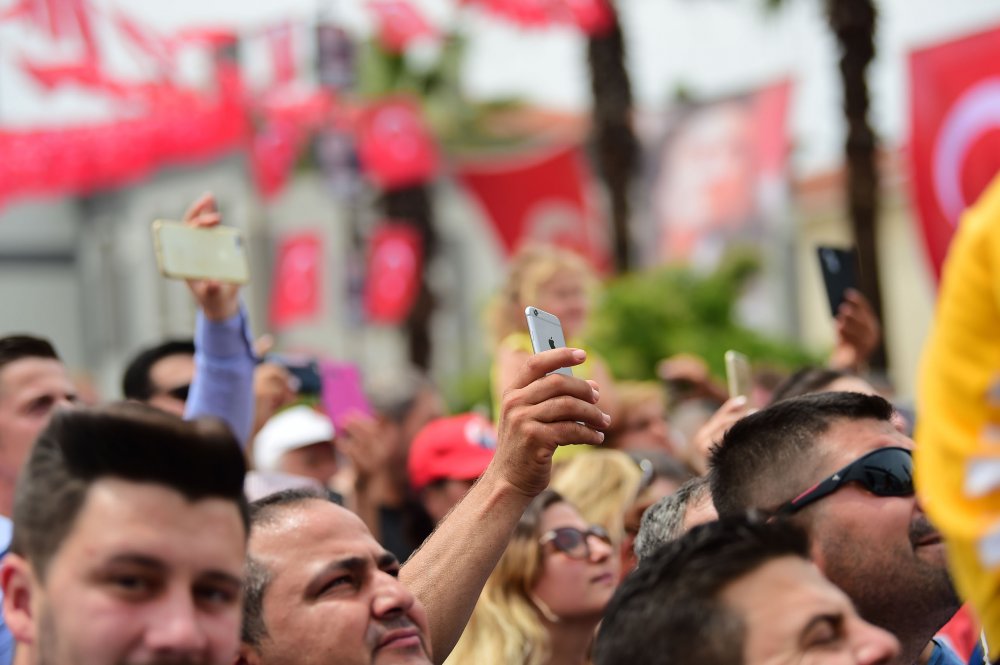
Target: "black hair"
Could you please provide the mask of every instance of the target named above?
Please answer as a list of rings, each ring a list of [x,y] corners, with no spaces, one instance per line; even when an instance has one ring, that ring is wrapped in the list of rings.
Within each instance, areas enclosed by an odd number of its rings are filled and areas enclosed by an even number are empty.
[[[712,450],[709,476],[713,501],[720,516],[737,515],[751,509],[768,510],[791,498],[814,482],[809,476],[822,462],[826,453],[818,444],[819,439],[835,421],[870,419],[880,421],[890,421],[894,408],[881,397],[850,392],[829,392],[812,394],[781,401],[737,421]]]
[[[142,350],[127,365],[123,378],[122,387],[124,398],[141,401],[146,401],[155,395],[156,388],[153,384],[151,376],[151,369],[158,362],[167,357],[177,355],[184,355],[193,356],[195,352],[194,340],[188,339],[166,341],[153,347]]]
[[[808,366],[799,369],[789,376],[776,387],[771,396],[770,404],[791,398],[813,393],[820,391],[838,379],[855,376],[844,371],[823,367],[816,367]]]
[[[60,359],[51,343],[45,339],[27,335],[11,335],[0,338],[0,369],[13,362],[25,358],[37,358],[50,359],[59,361]]]
[[[36,443],[17,483],[13,512],[14,532],[12,551],[28,559],[43,579],[50,561],[71,529],[92,485],[105,478],[116,478],[139,483],[155,483],[175,490],[191,501],[217,497],[233,502],[238,509],[245,528],[249,528],[249,515],[243,491],[245,468],[243,453],[233,435],[222,421],[206,418],[188,422],[142,404],[120,403],[93,409],[75,409],[56,412]]]
[[[680,539],[667,543],[639,565],[618,588],[608,606],[596,640],[593,661],[595,665],[633,665],[637,663],[720,665],[738,665],[743,662],[744,621],[719,599],[723,589],[773,559],[788,556],[808,559],[808,539],[803,531],[783,521],[765,522],[741,516],[699,526]]]

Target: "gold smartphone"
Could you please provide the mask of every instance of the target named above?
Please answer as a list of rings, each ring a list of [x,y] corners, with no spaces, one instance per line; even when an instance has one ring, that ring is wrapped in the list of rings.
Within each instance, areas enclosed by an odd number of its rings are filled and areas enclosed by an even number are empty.
[[[242,284],[249,282],[249,266],[245,241],[239,229],[227,226],[203,228],[192,227],[180,222],[157,220],[151,225],[159,271],[166,277],[176,279],[203,279]]]
[[[750,364],[747,356],[739,352],[732,350],[725,352],[725,360],[729,397],[732,398],[739,396],[749,398],[752,388],[752,377]]]

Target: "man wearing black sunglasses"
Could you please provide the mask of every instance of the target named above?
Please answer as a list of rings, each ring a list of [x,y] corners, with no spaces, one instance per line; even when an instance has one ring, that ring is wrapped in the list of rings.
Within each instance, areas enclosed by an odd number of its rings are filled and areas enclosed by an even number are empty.
[[[828,578],[846,592],[865,619],[892,632],[903,646],[899,657],[892,662],[900,665],[961,663],[955,654],[931,639],[957,610],[960,604],[947,573],[944,545],[914,496],[911,455],[914,442],[892,426],[893,407],[881,397],[842,392],[810,395],[781,402],[736,422],[713,452],[710,477],[713,500],[721,517],[758,509],[796,521],[809,532],[814,558]]]

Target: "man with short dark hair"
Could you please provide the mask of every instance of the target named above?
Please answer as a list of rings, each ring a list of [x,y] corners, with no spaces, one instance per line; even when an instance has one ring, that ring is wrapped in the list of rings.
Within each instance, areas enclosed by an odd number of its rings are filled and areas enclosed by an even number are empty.
[[[889,633],[861,620],[846,595],[825,579],[808,557],[808,543],[804,532],[783,522],[762,523],[736,517],[699,526],[678,540],[666,544],[649,557],[619,586],[606,611],[594,649],[594,665],[677,665],[695,663],[702,665],[762,665],[785,663],[884,665],[898,653],[898,643]]]
[[[578,443],[599,444],[611,419],[596,406],[599,394],[596,384],[552,372],[558,368],[578,365],[587,359],[583,350],[560,348],[531,356],[504,395],[495,456],[478,481],[399,571],[399,582],[392,578],[398,560],[381,546],[359,518],[331,504],[312,498],[256,504],[248,551],[250,563],[241,662],[251,665],[304,665],[315,662],[353,664],[427,663],[434,645],[434,663],[443,662],[464,630],[480,593],[526,507],[550,482],[552,456],[558,446]]]
[[[357,664],[365,663],[430,665],[429,631],[424,607],[398,578],[400,564],[396,557],[379,545],[359,517],[310,490],[287,490],[256,501],[251,508],[252,528],[248,560],[240,663],[247,665],[292,664],[310,662]]]
[[[9,516],[12,510],[15,481],[35,439],[48,422],[51,413],[56,407],[73,404],[78,397],[65,368],[51,344],[47,340],[25,335],[13,335],[0,338],[0,516]],[[7,539],[0,538],[0,551],[7,550]]]
[[[642,516],[640,527],[634,543],[634,551],[640,563],[666,543],[679,538],[696,526],[716,519],[717,515],[712,500],[708,479],[702,475],[684,483],[674,494],[664,497],[648,508]]]
[[[230,665],[237,647],[244,554],[248,521],[243,489],[244,465],[242,453],[232,434],[218,421],[186,422],[139,404],[121,404],[101,409],[59,411],[37,441],[18,484],[14,513],[15,533],[11,551],[0,570],[5,618],[19,645],[17,661],[26,665],[118,665],[122,663],[197,663],[201,665]]]
[[[805,528],[812,542],[814,559],[829,579],[847,593],[863,618],[893,633],[902,643],[897,665],[961,663],[954,653],[931,639],[959,608],[959,602],[947,573],[944,544],[914,496],[912,480],[912,441],[893,426],[891,405],[879,396],[837,392],[809,395],[780,402],[737,421],[714,450],[711,463],[711,494],[720,516],[732,516],[752,508],[787,516]]]
[[[122,391],[125,398],[145,403],[160,409],[182,417],[195,371],[194,361],[195,347],[193,340],[170,340],[142,350],[127,364],[122,383]]]

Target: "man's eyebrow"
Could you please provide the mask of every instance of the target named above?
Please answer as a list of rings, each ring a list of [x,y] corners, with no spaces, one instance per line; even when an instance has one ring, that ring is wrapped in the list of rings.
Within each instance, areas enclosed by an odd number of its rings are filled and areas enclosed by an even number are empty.
[[[370,559],[358,556],[351,556],[333,561],[324,566],[309,579],[305,589],[305,595],[310,597],[318,594],[321,586],[329,576],[343,571],[357,572],[362,571],[371,563]]]
[[[400,564],[396,556],[389,552],[383,552],[377,559],[377,564],[380,570],[384,570],[390,568],[399,567]]]
[[[804,637],[813,629],[818,626],[825,623],[830,624],[834,629],[839,630],[843,626],[845,619],[844,614],[839,612],[833,612],[818,615],[813,617],[800,631],[800,635]]]
[[[199,581],[221,584],[236,587],[241,587],[243,582],[241,578],[228,572],[216,570],[211,570],[199,575]]]
[[[129,565],[136,566],[158,571],[165,571],[168,567],[160,560],[148,555],[136,553],[122,553],[114,556],[106,560],[103,565]]]

